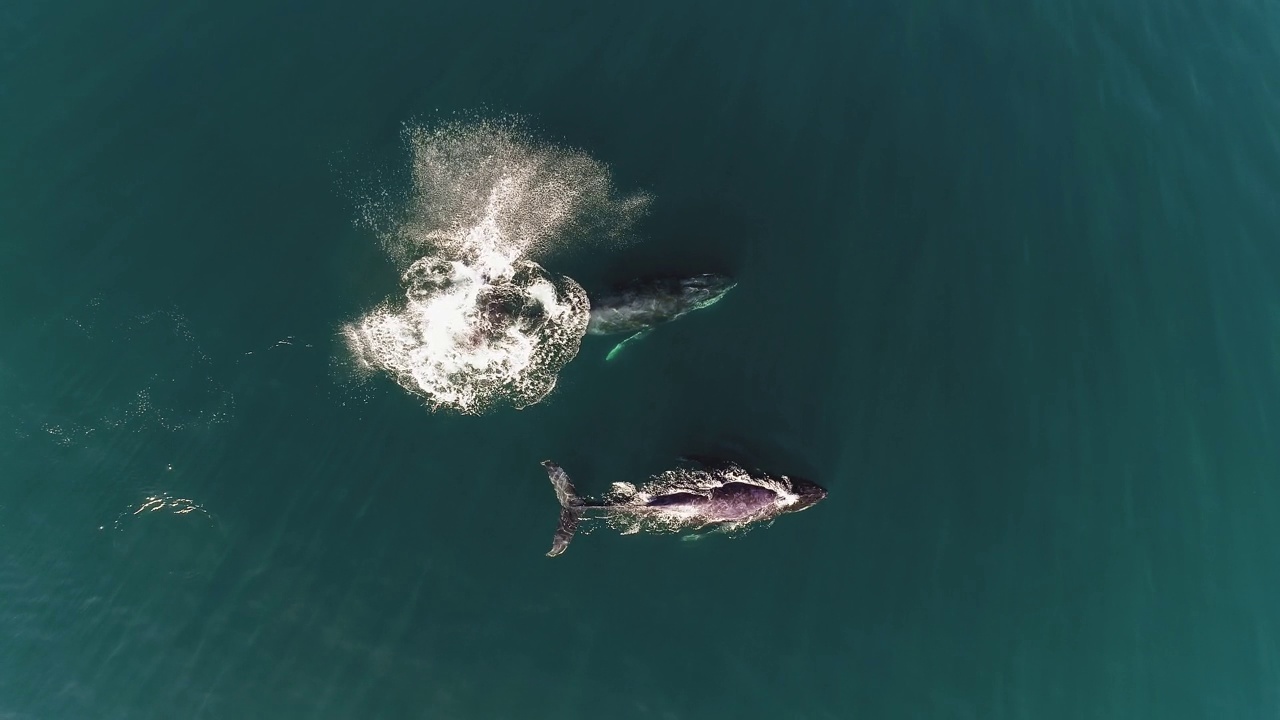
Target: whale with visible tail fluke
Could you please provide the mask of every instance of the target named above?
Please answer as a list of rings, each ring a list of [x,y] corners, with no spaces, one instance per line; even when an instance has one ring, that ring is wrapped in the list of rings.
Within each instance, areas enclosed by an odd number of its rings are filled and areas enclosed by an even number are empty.
[[[826,498],[827,490],[804,479],[747,470],[732,461],[690,457],[693,468],[664,471],[639,488],[630,483],[616,483],[602,500],[592,500],[579,496],[568,474],[559,466],[549,460],[543,462],[561,507],[559,523],[548,556],[556,557],[565,551],[583,520],[599,519],[623,534],[649,533],[677,533],[683,531],[744,531],[752,526],[770,523],[780,515],[804,511]]]
[[[636,280],[608,292],[590,297],[590,314],[586,333],[590,335],[612,335],[626,333],[630,334],[606,355],[606,361],[614,359],[625,346],[646,336],[658,325],[674,320],[690,312],[708,307],[722,299],[738,283],[729,276],[713,273],[684,277],[665,277]]]

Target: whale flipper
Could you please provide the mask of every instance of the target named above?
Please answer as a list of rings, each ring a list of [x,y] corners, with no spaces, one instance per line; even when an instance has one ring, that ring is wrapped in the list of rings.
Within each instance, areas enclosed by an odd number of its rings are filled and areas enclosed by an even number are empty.
[[[641,339],[652,332],[654,328],[648,328],[632,335],[628,337],[616,345],[606,356],[606,362],[611,361],[619,354],[626,345]]]

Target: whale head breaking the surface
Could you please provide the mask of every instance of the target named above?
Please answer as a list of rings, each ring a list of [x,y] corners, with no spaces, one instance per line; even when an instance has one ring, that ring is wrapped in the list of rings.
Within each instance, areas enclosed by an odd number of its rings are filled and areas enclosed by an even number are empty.
[[[646,335],[656,326],[676,319],[687,313],[711,306],[723,298],[738,283],[729,276],[713,273],[682,277],[665,277],[636,280],[608,292],[592,296],[590,300],[590,314],[586,332],[591,335],[612,335],[625,333],[629,335],[610,352],[606,359],[612,359],[625,345]]]
[[[615,483],[612,490],[601,500],[591,500],[578,495],[567,473],[550,460],[543,463],[561,506],[560,520],[548,556],[558,556],[566,550],[580,523],[585,520],[601,520],[622,534],[715,531],[730,533],[769,523],[781,515],[801,512],[826,499],[827,491],[815,483],[803,479],[748,470],[733,462],[709,459],[694,459],[695,468],[664,471],[640,487],[627,483]]]

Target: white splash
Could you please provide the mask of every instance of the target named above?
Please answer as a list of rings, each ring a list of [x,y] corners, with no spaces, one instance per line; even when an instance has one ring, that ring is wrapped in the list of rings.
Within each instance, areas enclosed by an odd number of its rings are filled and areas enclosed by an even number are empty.
[[[559,370],[576,355],[588,321],[589,303],[585,292],[572,278],[552,276],[530,258],[581,240],[618,242],[647,207],[647,196],[614,197],[607,167],[580,152],[534,142],[516,121],[448,123],[435,129],[408,127],[404,136],[413,158],[412,190],[403,207],[388,219],[373,203],[366,207],[364,218],[381,231],[386,252],[402,267],[403,300],[385,303],[342,329],[349,349],[362,367],[388,373],[402,388],[423,398],[433,410],[448,409],[476,415],[505,400],[519,409],[537,403],[553,391]]]

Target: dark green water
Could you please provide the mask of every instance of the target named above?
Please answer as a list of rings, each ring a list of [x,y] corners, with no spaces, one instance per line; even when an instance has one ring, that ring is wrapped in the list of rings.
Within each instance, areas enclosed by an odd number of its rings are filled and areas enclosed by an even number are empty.
[[[1280,718],[1280,84],[1280,11],[1267,2],[851,3],[310,3],[9,0],[0,13],[0,719],[160,718],[655,718],[1251,719]],[[619,188],[654,193],[642,246],[564,254],[553,267],[591,286],[644,268],[732,269],[742,284],[719,306],[666,327],[607,365],[608,341],[589,339],[545,403],[471,419],[434,415],[391,382],[340,383],[338,326],[398,290],[395,272],[343,188],[352,172],[407,162],[398,132],[407,120],[473,110],[525,113],[541,131],[611,164]],[[679,453],[711,451],[810,477],[831,489],[825,504],[735,540],[585,535],[562,558],[546,559],[557,506],[538,461],[557,459],[591,492],[665,468]],[[154,495],[176,505],[131,514]]]

